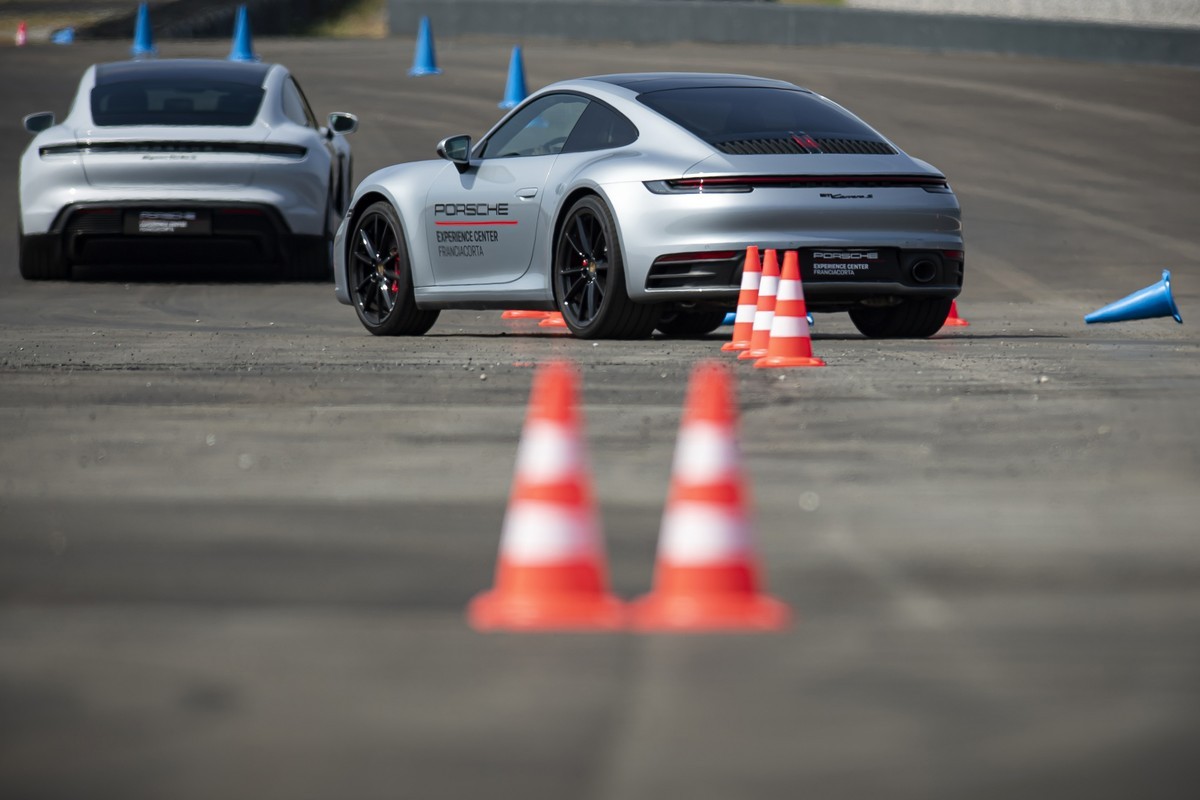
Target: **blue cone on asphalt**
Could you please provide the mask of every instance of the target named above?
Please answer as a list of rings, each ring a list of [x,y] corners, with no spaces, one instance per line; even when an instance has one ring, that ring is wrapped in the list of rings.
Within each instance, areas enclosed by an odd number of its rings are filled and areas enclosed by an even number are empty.
[[[246,5],[240,5],[236,14],[232,48],[227,60],[239,62],[256,62],[260,60],[253,50],[250,26]]]
[[[420,21],[418,35],[412,68],[408,72],[408,76],[439,75],[442,71],[436,66],[436,56],[431,27],[428,16],[423,16]]]
[[[1104,323],[1172,316],[1178,324],[1183,322],[1172,295],[1170,285],[1170,271],[1164,270],[1160,281],[1101,308],[1084,317],[1086,323]]]
[[[528,94],[525,79],[522,50],[521,46],[515,46],[512,51],[503,101],[498,104],[500,109],[510,109],[520,104]]]
[[[69,26],[64,28],[58,29],[52,32],[51,37],[51,43],[58,45],[69,45],[74,43],[75,37],[75,29]]]
[[[131,50],[132,55],[136,60],[157,55],[157,49],[153,43],[151,26],[147,4],[143,2],[139,6],[136,18],[134,40]]]
[[[736,312],[728,312],[725,316],[722,323],[725,326],[734,324],[736,320]],[[810,312],[806,317],[810,329],[814,324],[814,320],[812,315]]]

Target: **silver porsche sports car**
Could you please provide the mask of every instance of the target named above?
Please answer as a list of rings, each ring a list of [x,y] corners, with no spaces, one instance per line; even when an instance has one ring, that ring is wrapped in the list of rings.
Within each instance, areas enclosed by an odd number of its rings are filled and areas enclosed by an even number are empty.
[[[473,146],[467,135],[447,137],[436,147],[440,160],[400,164],[373,173],[358,186],[334,243],[336,295],[354,306],[363,325],[374,334],[422,334],[432,327],[441,308],[559,310],[575,335],[586,338],[642,338],[657,329],[669,335],[696,335],[714,330],[737,299],[746,246],[798,251],[806,297],[814,311],[847,311],[860,331],[871,337],[926,337],[939,330],[963,281],[964,248],[959,204],[943,173],[907,154],[859,118],[823,96],[785,82],[741,75],[654,73],[598,76],[553,84],[531,95]]]
[[[67,117],[58,125],[50,111],[26,116],[25,128],[36,135],[20,159],[20,272],[27,279],[68,279],[75,264],[279,263],[289,277],[328,278],[332,236],[347,204],[352,157],[345,136],[358,127],[354,115],[334,112],[321,126],[296,82],[283,65],[182,59],[99,64],[86,69]]]

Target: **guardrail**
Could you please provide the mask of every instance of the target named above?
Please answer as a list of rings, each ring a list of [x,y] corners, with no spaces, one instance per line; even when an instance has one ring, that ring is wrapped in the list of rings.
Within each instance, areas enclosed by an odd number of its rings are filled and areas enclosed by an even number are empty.
[[[397,36],[415,36],[420,17],[429,16],[437,36],[490,35],[563,38],[586,41],[618,41],[639,44],[679,41],[789,45],[876,45],[945,52],[975,51],[1082,60],[1200,66],[1200,30],[1066,21],[931,14],[769,3],[699,0],[388,0],[389,32]]]

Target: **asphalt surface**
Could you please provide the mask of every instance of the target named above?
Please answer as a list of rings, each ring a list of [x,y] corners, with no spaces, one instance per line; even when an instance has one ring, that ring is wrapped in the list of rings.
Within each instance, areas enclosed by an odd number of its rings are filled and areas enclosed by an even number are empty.
[[[0,227],[0,538],[0,798],[784,798],[1192,798],[1200,773],[1200,453],[1200,278],[1195,245],[1200,173],[1200,72],[872,50],[688,46],[634,48],[525,43],[530,86],[582,74],[648,69],[727,70],[792,79],[839,100],[948,174],[965,207],[968,281],[958,309],[972,324],[921,342],[866,341],[843,316],[818,316],[814,346],[828,368],[767,374],[737,365],[742,447],[753,488],[759,554],[770,590],[797,610],[798,625],[777,636],[478,635],[464,624],[465,603],[490,583],[533,363],[560,356],[580,364],[590,454],[615,590],[626,598],[647,591],[685,382],[696,361],[719,357],[721,338],[588,343],[481,312],[446,312],[428,336],[410,340],[371,338],[324,284],[287,284],[226,270],[92,271],[73,283],[24,283],[17,274],[15,224]],[[511,41],[438,41],[442,77],[407,79],[412,42],[257,41],[261,54],[293,66],[319,112],[351,110],[363,120],[354,142],[357,176],[398,160],[429,157],[442,135],[481,132],[497,117]],[[65,110],[84,65],[125,55],[123,42],[0,50],[3,181],[0,216],[14,220],[21,113]],[[1185,325],[1166,319],[1086,327],[1083,314],[1157,280],[1169,267]],[[163,55],[226,54],[225,45],[160,43]]]

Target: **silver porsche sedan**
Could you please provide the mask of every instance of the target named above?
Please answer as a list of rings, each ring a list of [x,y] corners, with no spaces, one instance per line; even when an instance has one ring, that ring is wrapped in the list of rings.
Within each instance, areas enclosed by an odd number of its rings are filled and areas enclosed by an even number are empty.
[[[99,64],[85,70],[69,113],[59,124],[51,111],[27,115],[24,127],[36,135],[23,154],[20,165],[20,273],[27,279],[69,279],[75,266],[103,264],[276,263],[290,277],[329,279],[331,239],[348,201],[352,154],[344,136],[358,127],[352,114],[334,113],[320,124],[291,73],[282,65],[197,59],[166,59]]]
[[[680,337],[713,331],[736,302],[747,245],[798,251],[805,294],[812,311],[845,311],[867,337],[928,337],[940,328],[962,286],[964,257],[960,206],[943,173],[909,155],[859,118],[831,100],[790,83],[741,75],[676,73],[604,75],[555,83],[533,94],[473,145],[468,135],[449,136],[436,146],[439,159],[391,166],[368,176],[357,188],[334,241],[336,296],[354,307],[365,329],[379,335],[418,335],[430,330],[442,308],[557,310],[576,336],[590,339],[647,337],[655,330]]]

